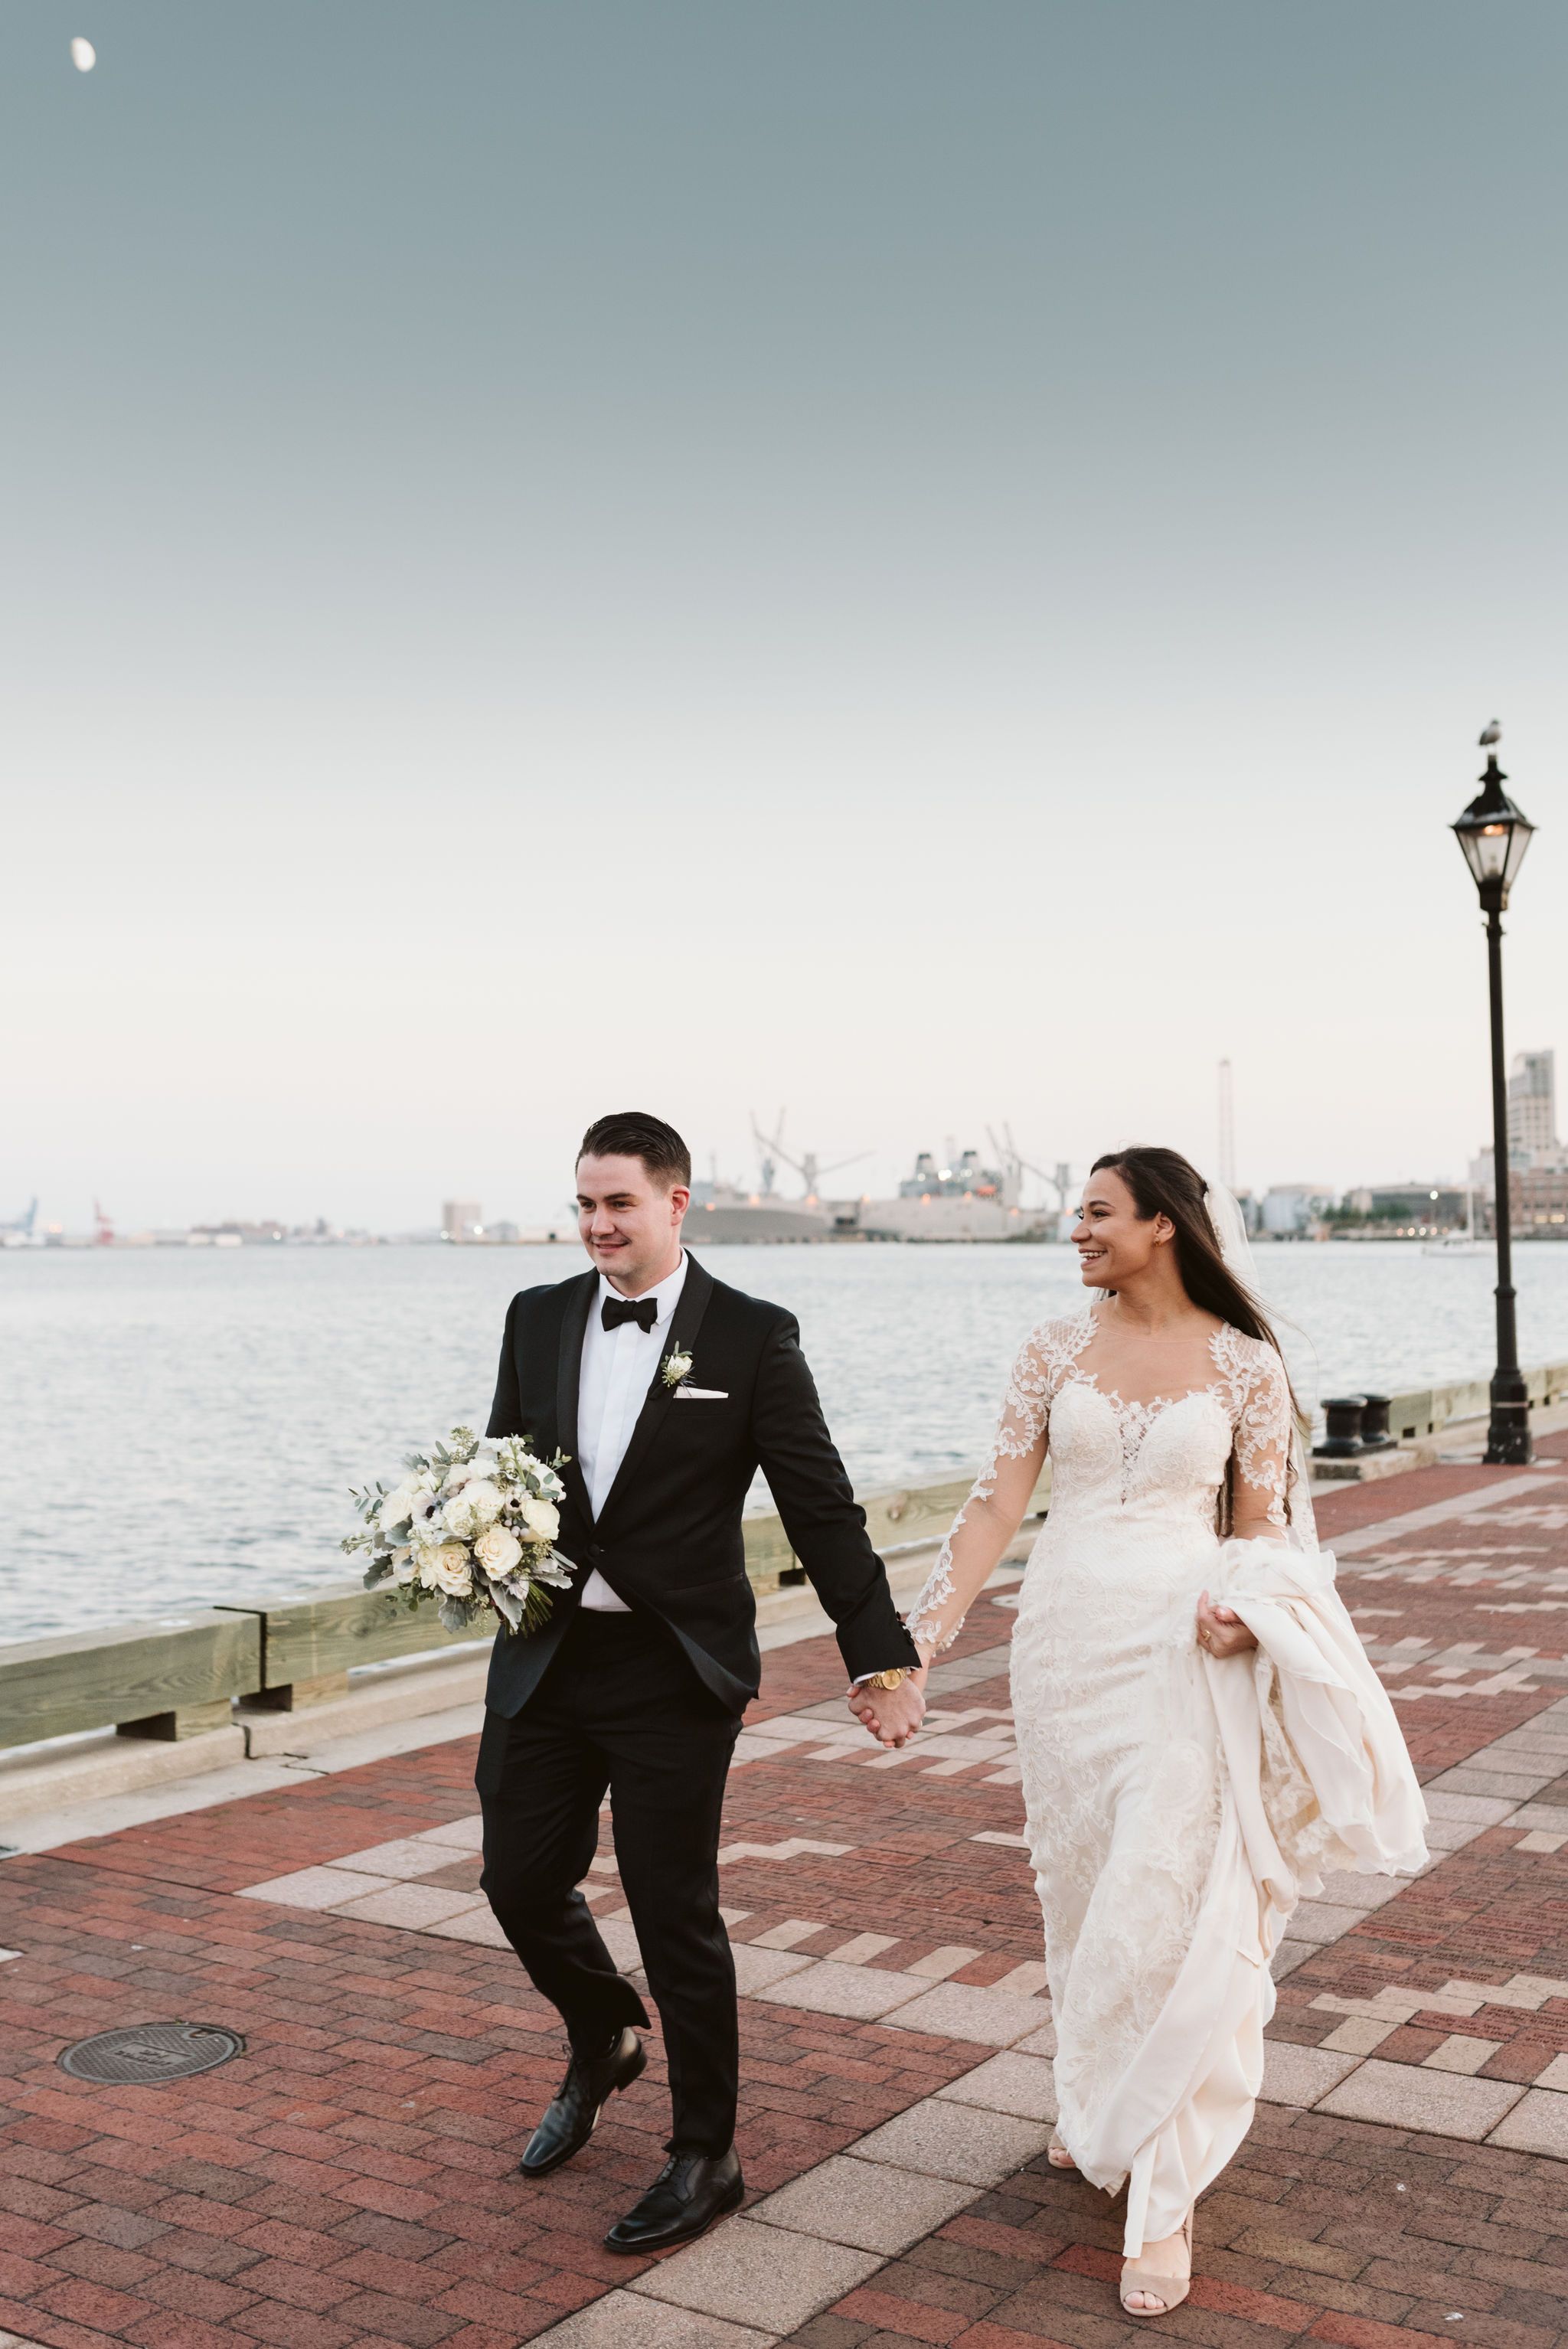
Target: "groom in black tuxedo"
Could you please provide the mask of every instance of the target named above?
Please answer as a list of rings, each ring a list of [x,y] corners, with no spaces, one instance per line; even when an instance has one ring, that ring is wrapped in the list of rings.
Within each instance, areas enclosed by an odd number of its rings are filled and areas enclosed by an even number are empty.
[[[576,1173],[580,1231],[595,1269],[514,1297],[508,1315],[489,1434],[526,1434],[542,1456],[567,1454],[558,1547],[579,1569],[540,1632],[496,1638],[476,1780],[484,1813],[484,1892],[535,1985],[564,2015],[572,2056],[564,2082],[523,2154],[522,2174],[540,2178],[582,2148],[609,2096],[645,2069],[643,2001],[613,1962],[578,1887],[595,1852],[599,1808],[608,1788],[618,1868],[664,2033],[674,2112],[668,2162],[652,2188],[604,2238],[613,2250],[645,2253],[691,2239],[743,2199],[734,2137],[738,2072],[735,1967],[718,1906],[717,1853],[724,1785],[742,1713],[760,1682],[754,1603],[743,1557],[741,1506],[760,1464],[796,1553],[832,1619],[851,1682],[875,1681],[874,1729],[887,1745],[903,1745],[917,1730],[924,1704],[911,1674],[919,1665],[825,1423],[792,1316],[718,1282],[681,1247],[691,1162],[678,1133],[655,1117],[631,1112],[599,1120],[584,1136]]]

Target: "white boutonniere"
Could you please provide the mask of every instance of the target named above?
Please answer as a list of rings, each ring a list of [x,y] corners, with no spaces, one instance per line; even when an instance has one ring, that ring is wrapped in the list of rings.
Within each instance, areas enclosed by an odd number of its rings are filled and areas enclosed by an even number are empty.
[[[694,1358],[689,1352],[676,1350],[671,1352],[665,1361],[662,1373],[665,1385],[672,1391],[676,1390],[691,1372]]]

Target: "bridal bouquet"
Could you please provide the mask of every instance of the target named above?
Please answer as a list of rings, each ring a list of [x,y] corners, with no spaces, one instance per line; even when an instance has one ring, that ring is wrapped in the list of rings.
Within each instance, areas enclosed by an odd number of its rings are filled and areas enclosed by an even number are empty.
[[[480,1619],[486,1605],[496,1609],[510,1631],[534,1632],[551,1613],[552,1591],[570,1587],[573,1563],[553,1548],[564,1488],[557,1473],[564,1455],[547,1464],[534,1456],[522,1438],[481,1439],[461,1425],[452,1430],[449,1444],[407,1458],[402,1481],[389,1489],[379,1483],[352,1496],[366,1529],[342,1540],[343,1550],[369,1552],[365,1588],[391,1583],[410,1613],[427,1592],[439,1594],[439,1621],[448,1631],[459,1632]]]

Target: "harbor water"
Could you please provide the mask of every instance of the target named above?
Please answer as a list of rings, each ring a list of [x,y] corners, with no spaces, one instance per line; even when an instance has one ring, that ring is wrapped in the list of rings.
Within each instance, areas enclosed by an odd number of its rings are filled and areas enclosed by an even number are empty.
[[[348,1494],[459,1422],[484,1426],[507,1300],[517,1288],[571,1277],[585,1261],[573,1246],[548,1247],[10,1250],[0,1253],[0,1640],[88,1630],[172,1609],[271,1595],[352,1575],[336,1540],[355,1526]],[[1011,1356],[1032,1324],[1081,1301],[1076,1256],[1067,1247],[737,1247],[711,1251],[717,1277],[793,1310],[841,1451],[861,1490],[960,1476],[984,1452]],[[1287,1348],[1297,1383],[1321,1396],[1371,1386],[1387,1392],[1486,1373],[1492,1361],[1492,1257],[1429,1258],[1414,1244],[1272,1247],[1258,1257],[1264,1292],[1296,1331]],[[1536,1244],[1517,1250],[1521,1353],[1525,1363],[1568,1358],[1568,1246]]]

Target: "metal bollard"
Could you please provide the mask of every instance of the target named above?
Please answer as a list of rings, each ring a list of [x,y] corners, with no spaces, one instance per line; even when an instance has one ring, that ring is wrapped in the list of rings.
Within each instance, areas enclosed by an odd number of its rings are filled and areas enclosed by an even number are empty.
[[[1356,1456],[1364,1449],[1361,1434],[1366,1397],[1355,1396],[1326,1400],[1325,1403],[1326,1432],[1324,1440],[1313,1447],[1314,1457],[1340,1458]]]
[[[1377,1451],[1395,1447],[1395,1440],[1390,1433],[1388,1422],[1391,1398],[1386,1395],[1368,1393],[1364,1399],[1361,1423],[1361,1447],[1363,1451]]]

